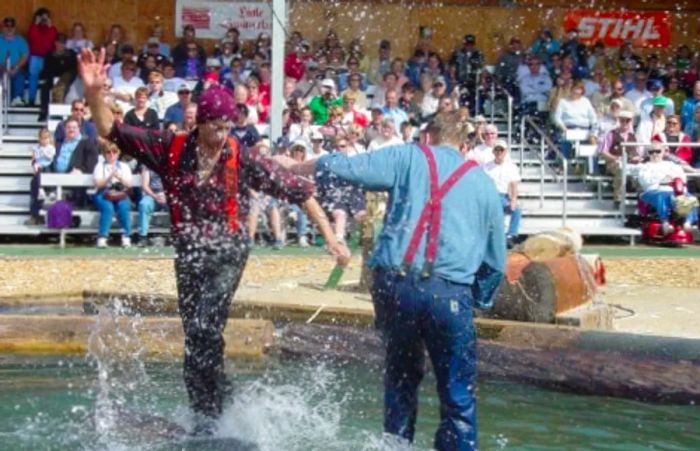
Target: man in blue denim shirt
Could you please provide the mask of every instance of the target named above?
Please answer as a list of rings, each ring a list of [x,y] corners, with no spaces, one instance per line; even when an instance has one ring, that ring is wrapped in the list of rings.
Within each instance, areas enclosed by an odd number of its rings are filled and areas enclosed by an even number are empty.
[[[413,144],[398,145],[351,157],[336,153],[322,157],[314,163],[303,163],[295,169],[300,172],[325,171],[370,191],[389,191],[389,200],[383,229],[378,237],[369,265],[374,271],[373,298],[377,326],[382,333],[386,349],[384,432],[409,442],[413,440],[417,410],[417,390],[424,373],[426,347],[435,371],[441,404],[441,422],[435,438],[435,448],[439,450],[471,450],[477,447],[476,412],[475,408],[476,340],[472,312],[473,307],[488,308],[503,277],[506,253],[501,200],[492,180],[473,162],[465,162],[458,149],[466,139],[467,129],[462,126],[456,113],[446,113],[437,116],[426,128],[428,142],[435,145],[420,147]]]

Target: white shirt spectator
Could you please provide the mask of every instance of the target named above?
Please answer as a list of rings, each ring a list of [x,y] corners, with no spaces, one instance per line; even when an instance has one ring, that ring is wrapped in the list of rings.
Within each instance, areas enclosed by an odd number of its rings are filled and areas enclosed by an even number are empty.
[[[85,38],[81,39],[75,39],[71,38],[66,41],[66,48],[75,51],[76,53],[80,53],[81,49],[85,48],[91,50],[94,46],[93,42],[89,39]]]
[[[483,166],[493,161],[494,159],[493,151],[493,147],[488,145],[484,143],[476,146],[470,153],[470,158],[475,160],[479,165]]]
[[[436,113],[439,105],[439,98],[435,97],[431,91],[424,95],[421,105],[421,111],[423,116],[428,116],[432,114]]]
[[[128,186],[131,186],[132,178],[132,173],[129,165],[121,161],[116,162],[117,173],[122,180],[120,183],[116,177],[112,178],[112,184],[121,183]],[[109,163],[102,158],[95,167],[93,173],[93,177],[95,181],[101,181],[105,180],[109,172]],[[109,189],[110,185],[105,188]]]
[[[392,136],[391,138],[387,139],[380,134],[373,139],[367,147],[367,151],[373,151],[385,147],[393,145],[397,145],[404,144],[400,137],[396,136]]]
[[[537,75],[533,75],[529,69],[519,80],[519,85],[521,93],[521,103],[540,102],[547,102],[552,86],[552,82],[548,73],[540,71]]]
[[[178,102],[178,97],[176,93],[165,91],[164,90],[159,93],[153,94],[149,97],[149,107],[155,110],[158,114],[159,119],[163,119],[165,115],[166,110],[171,106]]]
[[[562,125],[568,128],[576,127],[577,128],[592,129],[596,127],[597,123],[597,115],[589,100],[585,97],[574,100],[567,98],[562,98],[559,103],[555,111],[553,120],[557,126],[561,127]]]
[[[634,88],[625,93],[625,98],[631,101],[634,106],[637,113],[639,116],[641,104],[643,101],[652,97],[651,93],[648,90],[640,91]]]
[[[671,182],[675,178],[681,178],[684,182],[686,178],[685,174],[680,166],[670,161],[663,160],[656,162],[648,162],[642,165],[639,172],[638,179],[641,186],[644,191],[673,191],[672,187],[666,184]]]
[[[664,115],[659,118],[649,115],[643,115],[640,120],[635,135],[639,142],[647,143],[651,142],[652,137],[656,135],[660,135],[664,138],[664,133],[666,126],[666,119]]]
[[[510,183],[515,182],[520,182],[521,180],[517,166],[510,160],[505,160],[502,164],[498,164],[493,160],[483,165],[484,170],[494,182],[499,193],[508,195]]]

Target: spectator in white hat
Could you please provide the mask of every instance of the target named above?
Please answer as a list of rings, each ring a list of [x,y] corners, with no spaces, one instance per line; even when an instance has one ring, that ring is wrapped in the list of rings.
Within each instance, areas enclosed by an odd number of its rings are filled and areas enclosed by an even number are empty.
[[[508,157],[508,146],[505,140],[500,139],[495,142],[493,149],[493,159],[483,166],[484,170],[494,182],[502,200],[504,213],[511,215],[509,226],[506,233],[506,238],[508,247],[512,247],[518,235],[519,228],[522,212],[518,204],[518,185],[521,180],[517,166]]]

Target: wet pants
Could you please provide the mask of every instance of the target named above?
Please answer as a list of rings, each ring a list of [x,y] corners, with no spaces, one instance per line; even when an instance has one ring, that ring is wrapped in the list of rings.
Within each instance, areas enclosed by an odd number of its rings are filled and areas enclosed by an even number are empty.
[[[413,441],[417,411],[417,391],[424,374],[426,348],[431,360],[437,381],[437,388],[440,401],[440,424],[435,437],[434,447],[438,450],[476,450],[477,438],[475,386],[476,370],[476,338],[472,312],[473,303],[470,286],[453,283],[437,277],[421,278],[418,274],[402,276],[397,271],[375,270],[372,296],[375,308],[376,324],[382,334],[386,350],[384,413],[384,432]]]
[[[184,379],[191,406],[195,413],[215,418],[221,414],[224,402],[231,388],[224,371],[224,344],[223,333],[228,317],[231,300],[240,280],[248,255],[248,249],[245,239],[240,235],[233,235],[230,240],[202,245],[177,243],[175,265],[178,294],[178,303],[185,336]]]

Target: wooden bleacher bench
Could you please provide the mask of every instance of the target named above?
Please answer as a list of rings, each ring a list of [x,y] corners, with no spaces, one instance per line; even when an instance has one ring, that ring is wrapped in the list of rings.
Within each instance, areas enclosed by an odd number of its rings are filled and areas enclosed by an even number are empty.
[[[89,193],[94,191],[94,180],[92,174],[63,174],[47,173],[41,175],[41,188],[56,188],[56,199],[64,199],[64,189],[77,188],[86,188]],[[92,209],[73,209],[73,217],[80,217],[80,226],[61,229],[53,229],[43,228],[42,233],[58,233],[61,248],[65,247],[65,237],[69,234],[96,234],[99,220],[99,212]],[[154,212],[151,219],[155,226],[150,227],[150,232],[155,233],[167,233],[169,230],[169,216],[167,212]],[[137,187],[141,185],[141,176],[136,174],[132,176],[132,186]],[[132,228],[136,231],[138,211],[132,210]],[[46,210],[42,210],[42,215],[46,214]],[[116,220],[112,224],[117,224]]]

